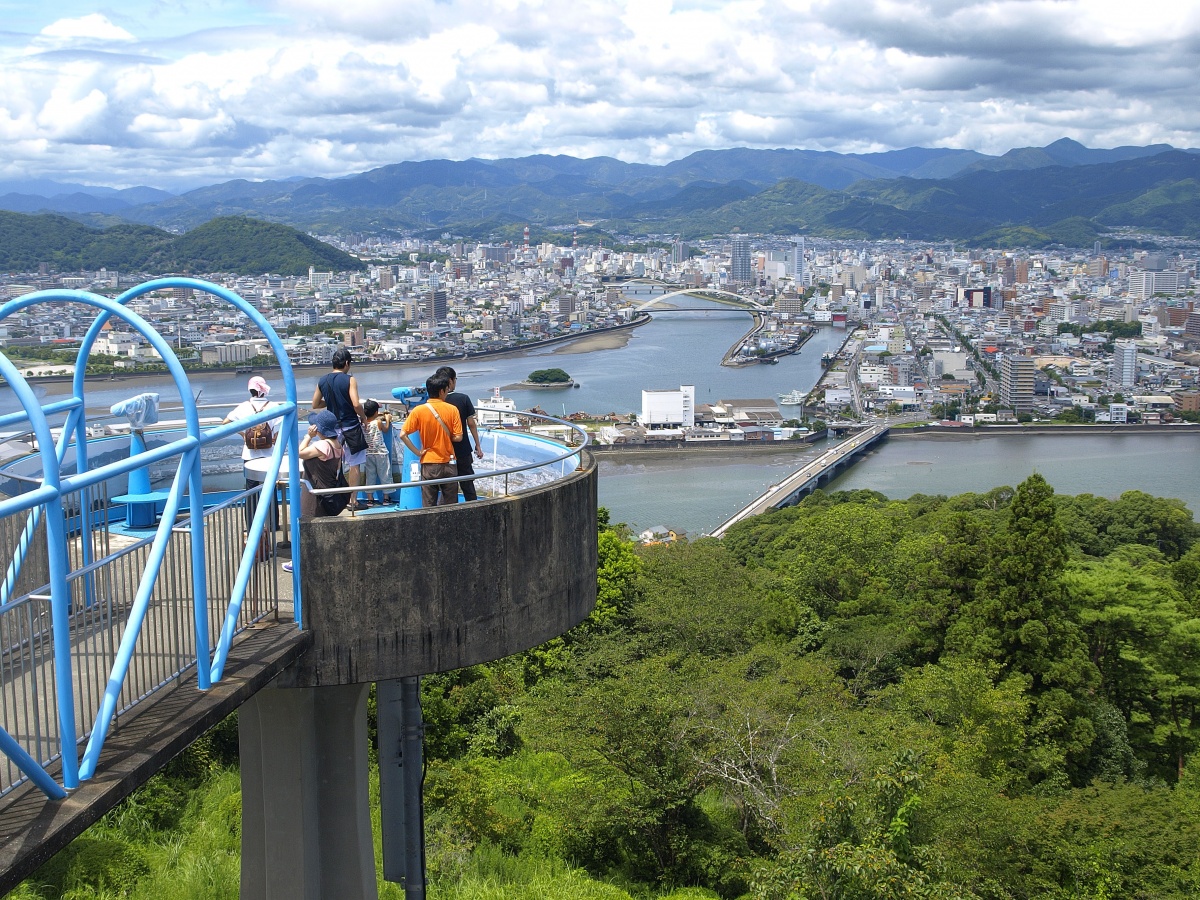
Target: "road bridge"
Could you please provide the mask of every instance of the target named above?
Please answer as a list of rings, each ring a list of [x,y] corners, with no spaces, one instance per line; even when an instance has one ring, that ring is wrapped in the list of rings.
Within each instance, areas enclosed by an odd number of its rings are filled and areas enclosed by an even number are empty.
[[[866,428],[834,445],[777,484],[772,485],[761,495],[711,532],[710,536],[720,538],[734,525],[748,518],[771,510],[793,505],[824,482],[828,481],[841,469],[850,465],[871,447],[886,438],[890,427],[885,424],[878,424]]]
[[[0,734],[0,893],[8,891],[226,715],[238,708],[242,787],[242,897],[378,898],[368,788],[366,701],[370,685],[378,685],[384,872],[413,898],[424,897],[419,677],[517,653],[567,631],[591,612],[596,592],[596,471],[585,442],[573,448],[516,430],[482,429],[484,450],[513,464],[476,474],[484,500],[431,509],[376,508],[356,514],[300,521],[301,475],[296,385],[282,342],[254,306],[223,288],[193,279],[169,278],[146,283],[114,299],[79,291],[41,291],[0,305],[0,322],[38,303],[74,303],[93,308],[97,316],[82,342],[70,394],[42,403],[13,363],[0,354],[0,373],[23,409],[0,417],[0,425],[33,433],[33,454],[0,471]],[[153,290],[201,290],[230,302],[262,330],[282,367],[283,399],[236,423],[203,418],[174,349],[127,303]],[[164,360],[182,401],[180,425],[156,432],[148,394],[135,398],[123,452],[100,447],[88,418],[86,360],[97,337],[112,318],[139,332]],[[242,491],[206,493],[201,460],[260,420],[281,422],[277,440],[261,464],[261,480]],[[166,485],[151,490],[150,468],[169,474]],[[436,564],[446,546],[456,548],[453,567]]]

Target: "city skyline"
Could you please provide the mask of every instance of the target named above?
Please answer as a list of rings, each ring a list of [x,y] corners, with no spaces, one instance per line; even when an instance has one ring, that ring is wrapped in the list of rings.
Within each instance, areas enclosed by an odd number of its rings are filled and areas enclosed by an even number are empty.
[[[661,164],[702,149],[787,147],[844,152],[873,152],[914,146],[963,148],[993,154],[1068,137],[1094,148],[1165,143],[1183,148],[1200,147],[1200,118],[1191,93],[1200,45],[1200,8],[1155,0],[1141,5],[1082,2],[828,4],[721,0],[624,4],[481,3],[471,0],[390,5],[363,0],[334,5],[315,2],[136,2],[117,8],[70,0],[50,7],[0,1],[6,25],[0,36],[0,134],[8,149],[0,180],[41,177],[122,187],[143,184],[177,190],[226,180],[345,175],[404,160],[519,157],[542,152]]]

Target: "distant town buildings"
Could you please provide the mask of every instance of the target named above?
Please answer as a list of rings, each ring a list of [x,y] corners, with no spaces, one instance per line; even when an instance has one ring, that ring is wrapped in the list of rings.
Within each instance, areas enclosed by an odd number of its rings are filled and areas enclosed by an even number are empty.
[[[642,407],[639,422],[647,430],[675,430],[694,427],[695,423],[695,385],[683,385],[677,390],[642,390]]]
[[[570,224],[552,230],[571,236],[562,245],[546,241],[472,242],[460,238],[316,237],[373,261],[366,272],[308,272],[302,276],[209,274],[204,277],[244,296],[280,331],[292,362],[326,365],[337,347],[348,346],[363,360],[458,358],[629,323],[649,295],[642,281],[676,289],[735,291],[764,311],[761,329],[741,346],[736,362],[751,365],[786,351],[807,328],[845,328],[846,345],[808,414],[851,419],[888,413],[992,418],[1077,416],[1081,421],[1163,421],[1196,414],[1200,357],[1200,312],[1194,291],[1199,248],[1163,239],[1164,251],[996,250],[735,233],[721,238],[685,242],[676,234],[636,238],[646,249],[635,251],[581,243]],[[198,292],[164,289],[131,302],[185,357],[210,366],[268,364],[270,350],[248,318]],[[778,428],[747,411],[697,407],[691,397],[692,424],[688,426],[683,393],[647,384],[640,417],[649,434],[687,428],[716,440],[741,416],[745,428]],[[0,341],[14,357],[22,346],[68,350],[77,344],[92,314],[67,308],[12,317],[0,330]],[[47,263],[33,272],[0,274],[0,296],[9,297],[50,288],[82,289],[112,295],[160,273],[96,271],[57,272]],[[155,353],[137,336],[106,329],[93,350],[125,368],[159,364]]]

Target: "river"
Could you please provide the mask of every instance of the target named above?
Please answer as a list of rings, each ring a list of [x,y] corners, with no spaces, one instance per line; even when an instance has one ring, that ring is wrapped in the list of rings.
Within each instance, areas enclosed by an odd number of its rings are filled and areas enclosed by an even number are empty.
[[[838,476],[825,491],[870,489],[899,500],[917,493],[950,495],[967,492],[982,493],[999,486],[1015,486],[1035,471],[1044,476],[1057,492],[1067,494],[1089,493],[1114,499],[1127,489],[1182,499],[1194,514],[1200,509],[1200,432],[1172,433],[1119,435],[980,435],[954,439],[910,438],[888,440]],[[713,529],[827,446],[823,441],[806,454],[791,452],[742,454],[710,451],[702,457],[654,457],[644,454],[601,460],[600,502],[609,507],[614,521],[624,522],[636,531],[660,525],[698,536]]]
[[[537,405],[556,416],[580,410],[596,413],[640,411],[642,389],[673,389],[682,384],[695,384],[697,401],[770,397],[796,389],[809,390],[821,376],[820,355],[842,345],[846,331],[824,327],[800,351],[777,364],[730,368],[719,366],[723,354],[750,326],[748,313],[705,302],[706,310],[661,312],[648,324],[628,331],[459,363],[459,388],[477,399],[489,396],[494,388],[520,382],[535,368],[564,368],[580,385],[577,389],[504,391],[521,409]],[[1129,488],[1183,499],[1193,511],[1200,509],[1200,479],[1196,479],[1196,437],[1136,435],[982,437],[960,441],[891,440],[838,478],[830,489],[874,489],[898,499],[916,493],[982,492],[999,485],[1014,485],[1036,469],[1060,492],[1115,496]],[[696,535],[707,532],[803,463],[803,452],[742,453],[723,451],[600,459],[599,499],[617,521],[624,521],[637,531],[660,524]],[[87,384],[85,403],[89,409],[102,409],[142,391],[160,391],[163,404],[178,403],[178,393],[166,379],[134,378],[115,381],[100,378]],[[354,368],[363,395],[390,399],[392,387],[422,384],[433,368],[427,363]],[[200,403],[231,407],[246,397],[246,376],[225,372],[193,375],[191,388],[201,392]],[[299,402],[306,405],[322,370],[301,370],[298,375]],[[68,383],[36,383],[35,392],[45,400],[67,394]],[[20,408],[11,391],[0,389],[0,414]]]

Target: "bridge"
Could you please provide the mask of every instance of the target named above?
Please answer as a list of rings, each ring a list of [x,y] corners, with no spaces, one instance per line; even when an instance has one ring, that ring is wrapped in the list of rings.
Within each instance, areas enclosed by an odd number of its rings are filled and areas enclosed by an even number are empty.
[[[793,505],[824,482],[828,481],[840,470],[852,464],[858,457],[880,441],[885,440],[890,427],[885,424],[877,424],[863,429],[832,447],[777,484],[771,486],[761,495],[713,531],[709,536],[720,538],[734,525],[748,518],[771,510]]]
[[[96,313],[81,345],[69,396],[43,404],[12,361],[0,354],[0,374],[22,408],[0,417],[0,426],[30,435],[27,454],[0,467],[0,550],[6,571],[0,586],[0,893],[8,891],[226,715],[239,709],[242,792],[242,897],[378,898],[367,781],[366,701],[371,684],[378,686],[384,877],[402,884],[409,898],[424,898],[419,677],[520,653],[566,631],[590,613],[596,593],[596,470],[585,443],[572,448],[520,430],[483,429],[483,446],[499,464],[476,475],[484,500],[431,509],[396,507],[301,521],[300,431],[295,379],[280,339],[255,307],[226,289],[192,278],[154,280],[113,298],[66,290],[36,292],[0,305],[0,323],[36,305],[71,303]],[[227,424],[203,413],[172,346],[127,304],[155,290],[200,290],[235,307],[262,331],[280,364],[284,398],[254,416]],[[87,400],[86,359],[101,332],[112,319],[141,334],[163,359],[178,397],[178,420],[156,426],[147,401],[130,413],[130,429],[101,439]],[[279,437],[260,467],[261,481],[244,490],[210,491],[203,466],[224,448],[240,454],[240,430],[278,418]],[[445,547],[455,547],[453,565],[440,564]],[[383,489],[419,493],[399,480]]]
[[[733,292],[707,287],[676,288],[672,284],[654,279],[628,279],[620,284],[642,284],[652,287],[668,288],[668,292],[641,303],[636,307],[635,312],[643,312],[672,298],[682,296],[712,300],[755,313],[769,313],[774,311],[774,306],[761,304],[747,297]],[[666,309],[675,309],[680,308],[672,305]]]

